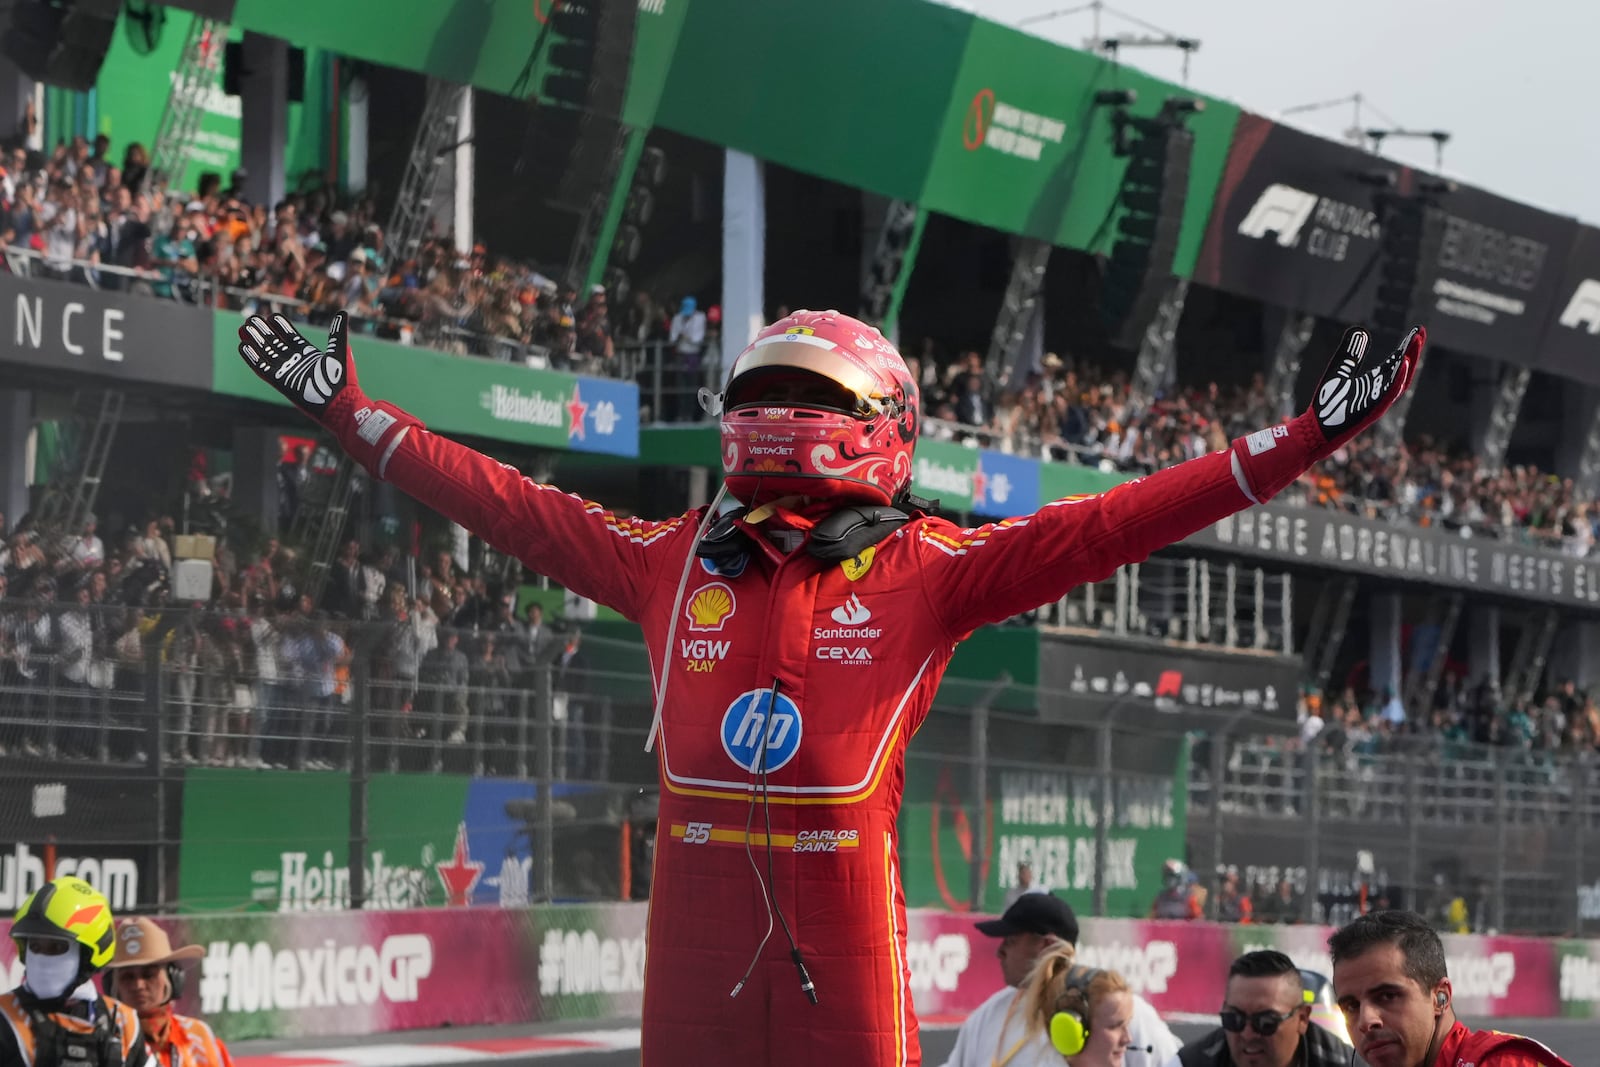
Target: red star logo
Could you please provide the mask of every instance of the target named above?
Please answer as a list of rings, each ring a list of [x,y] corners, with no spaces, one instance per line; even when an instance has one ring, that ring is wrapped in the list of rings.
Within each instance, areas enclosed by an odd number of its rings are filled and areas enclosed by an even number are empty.
[[[486,866],[482,863],[471,859],[465,822],[459,824],[452,857],[448,863],[442,861],[435,864],[437,876],[445,888],[448,906],[466,906],[470,903],[472,892]]]
[[[972,476],[971,488],[972,501],[974,505],[984,503],[989,479],[983,470],[981,456]]]
[[[566,406],[570,418],[568,434],[569,440],[574,437],[581,439],[586,439],[584,420],[589,405],[581,399],[578,383],[575,382],[571,398]]]

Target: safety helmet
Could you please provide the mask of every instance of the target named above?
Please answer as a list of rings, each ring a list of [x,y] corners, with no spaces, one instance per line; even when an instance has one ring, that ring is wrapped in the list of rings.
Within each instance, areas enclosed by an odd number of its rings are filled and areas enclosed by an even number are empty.
[[[1169,859],[1163,864],[1162,878],[1166,888],[1175,889],[1188,885],[1193,879],[1189,868],[1183,861],[1176,859]]]
[[[27,898],[16,913],[10,932],[19,958],[26,967],[26,943],[29,939],[43,938],[75,942],[80,950],[80,970],[75,985],[80,984],[105,967],[113,958],[115,950],[114,920],[108,900],[83,879],[71,876],[64,876],[53,879]]]
[[[1311,1021],[1328,1031],[1346,1045],[1353,1046],[1345,1018],[1335,999],[1331,981],[1325,974],[1300,967],[1299,972],[1301,980],[1304,1003],[1311,1005]]]
[[[750,507],[785,496],[891,505],[911,484],[912,457],[920,427],[917,387],[900,353],[877,329],[838,311],[799,311],[765,328],[734,362],[720,403],[722,459],[728,493]]]

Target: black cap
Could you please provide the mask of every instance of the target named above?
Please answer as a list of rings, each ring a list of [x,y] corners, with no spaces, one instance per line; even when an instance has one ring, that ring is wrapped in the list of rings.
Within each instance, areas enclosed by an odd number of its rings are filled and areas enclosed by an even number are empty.
[[[1063,900],[1047,892],[1026,892],[1010,905],[1001,918],[975,923],[979,932],[992,937],[1003,937],[1016,933],[1029,933],[1043,935],[1053,935],[1061,940],[1075,945],[1079,935],[1079,924],[1073,909]]]

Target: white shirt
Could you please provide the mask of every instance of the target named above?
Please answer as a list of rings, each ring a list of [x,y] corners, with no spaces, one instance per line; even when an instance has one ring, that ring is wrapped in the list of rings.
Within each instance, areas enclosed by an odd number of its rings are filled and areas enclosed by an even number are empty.
[[[1012,1013],[1007,1026],[1007,1013],[1018,993],[1017,988],[1007,987],[998,991],[970,1015],[958,1033],[956,1043],[943,1067],[998,1067],[1003,1061],[1004,1067],[1060,1067],[1064,1060],[1051,1044],[1047,1033],[1042,1032],[1018,1048],[1026,1029],[1025,1012],[1020,1008]],[[1143,996],[1133,994],[1134,1007],[1130,1031],[1133,1046],[1124,1060],[1126,1067],[1153,1067],[1176,1055],[1182,1045]],[[1153,1046],[1154,1051],[1148,1054],[1141,1051],[1145,1046]],[[1006,1056],[1014,1047],[1015,1051],[1007,1061]]]

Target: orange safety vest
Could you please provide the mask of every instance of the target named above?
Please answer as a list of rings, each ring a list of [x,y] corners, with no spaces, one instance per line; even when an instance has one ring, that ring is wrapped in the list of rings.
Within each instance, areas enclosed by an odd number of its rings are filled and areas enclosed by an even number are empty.
[[[233,1067],[233,1062],[227,1049],[208,1024],[201,1020],[172,1013],[165,1044],[159,1047],[147,1036],[146,1041],[162,1067]]]
[[[0,1052],[4,1048],[8,1034],[20,1055],[22,1067],[33,1067],[38,1051],[38,1036],[35,1032],[32,1014],[23,1004],[17,990],[0,994],[0,1013],[8,1025],[6,1031],[0,1031]],[[127,1067],[143,1067],[151,1062],[142,1040],[142,1035],[137,1016],[131,1008],[119,1001],[106,997],[99,1002],[112,1014],[112,1029],[114,1038],[120,1047],[123,1064]],[[58,1012],[47,1015],[50,1020],[69,1034],[87,1036],[94,1034],[94,1027],[91,1022],[68,1013]]]

